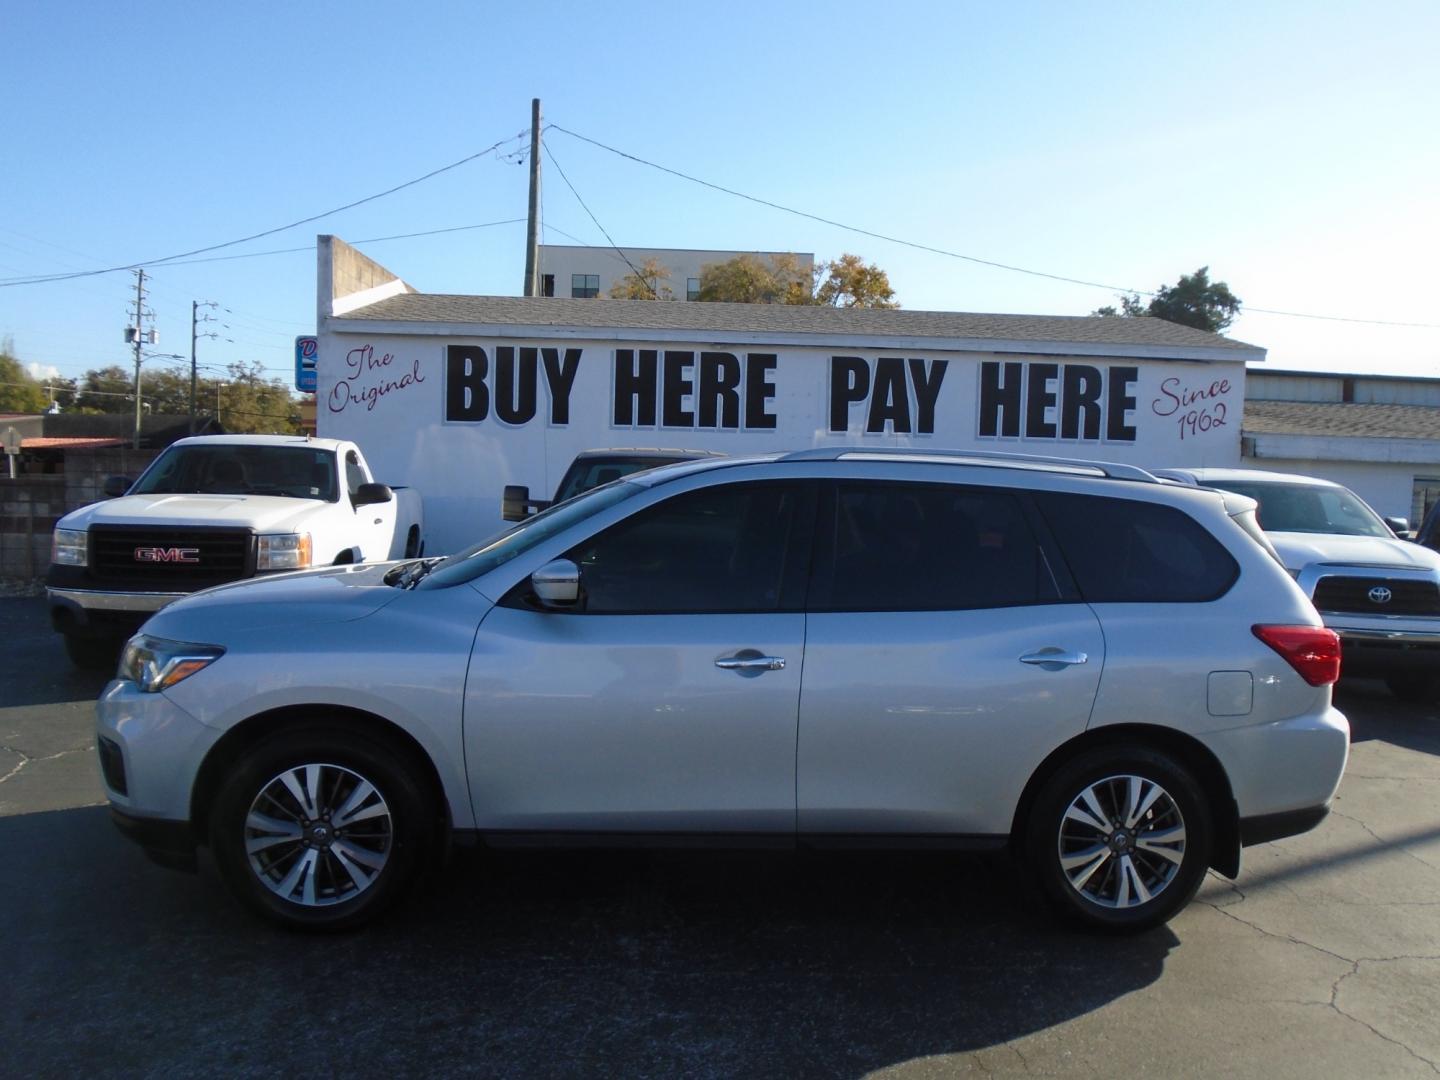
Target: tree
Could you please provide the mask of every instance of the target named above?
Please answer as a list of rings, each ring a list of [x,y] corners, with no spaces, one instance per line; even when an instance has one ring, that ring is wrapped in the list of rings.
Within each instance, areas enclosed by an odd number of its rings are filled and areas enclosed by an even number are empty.
[[[228,365],[229,380],[209,383],[210,403],[215,403],[215,415],[226,431],[236,433],[298,433],[301,427],[298,407],[284,381],[276,379],[268,380],[261,377],[265,367],[257,361],[251,363],[239,362]]]
[[[721,263],[708,264],[702,268],[698,297],[700,301],[882,308],[898,308],[887,274],[874,264],[867,264],[857,255],[846,253],[833,262],[822,262],[807,271],[794,254],[780,253],[763,258],[745,253]]]
[[[874,264],[865,264],[857,254],[845,253],[837,260],[822,264],[817,270],[824,274],[814,292],[814,303],[828,306],[891,309],[899,307],[885,271]]]
[[[656,259],[651,258],[646,260],[638,270],[626,275],[614,284],[609,291],[610,298],[619,299],[647,299],[674,300],[674,293],[669,284],[671,270]]]
[[[1174,286],[1161,285],[1148,303],[1144,305],[1138,295],[1121,296],[1121,311],[1109,305],[1095,310],[1094,315],[1128,317],[1145,316],[1158,318],[1203,330],[1217,333],[1228,327],[1239,313],[1242,301],[1231,292],[1225,282],[1210,282],[1207,266],[1203,266],[1191,275],[1182,275]]]
[[[5,349],[0,350],[0,412],[28,414],[38,414],[44,412],[50,403],[43,386],[28,373],[18,359],[14,356],[7,340]]]

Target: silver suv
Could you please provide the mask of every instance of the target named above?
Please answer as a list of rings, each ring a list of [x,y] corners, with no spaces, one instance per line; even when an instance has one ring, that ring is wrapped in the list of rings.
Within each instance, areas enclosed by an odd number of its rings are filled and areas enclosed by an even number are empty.
[[[601,486],[447,559],[333,568],[220,587],[170,604],[133,639],[98,705],[99,756],[115,820],[163,863],[193,867],[196,845],[208,844],[229,887],[256,912],[301,928],[357,926],[390,905],[454,835],[510,846],[564,838],[613,844],[723,837],[756,844],[937,846],[1014,850],[1060,913],[1091,926],[1132,931],[1165,921],[1189,901],[1208,867],[1236,875],[1242,846],[1306,830],[1323,818],[1347,760],[1348,722],[1330,703],[1340,649],[1302,592],[1257,540],[1253,499],[1163,484],[1135,467],[965,452],[824,449],[674,465]]]
[[[1306,476],[1247,469],[1194,468],[1156,470],[1157,476],[1245,495],[1258,500],[1258,520],[1287,569],[1314,603],[1326,625],[1336,631],[1341,639],[1345,675],[1382,677],[1393,694],[1405,701],[1433,701],[1440,697],[1440,553],[1404,540],[1355,493],[1331,481]]]

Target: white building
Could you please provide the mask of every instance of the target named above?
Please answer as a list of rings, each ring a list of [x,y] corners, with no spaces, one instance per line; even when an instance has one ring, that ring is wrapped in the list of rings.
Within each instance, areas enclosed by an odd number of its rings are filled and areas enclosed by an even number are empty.
[[[1384,516],[1407,517],[1416,527],[1430,507],[1440,500],[1440,379],[1251,369],[1246,376],[1241,465],[1323,477],[1348,486]]]
[[[590,246],[540,245],[541,296],[579,298],[608,297],[612,286],[652,259],[669,271],[668,286],[677,301],[697,299],[702,269],[708,264],[725,262],[743,253],[773,262],[776,256],[787,256],[795,260],[801,272],[808,276],[814,267],[814,254],[790,252],[703,250],[625,247],[622,254],[614,248]]]

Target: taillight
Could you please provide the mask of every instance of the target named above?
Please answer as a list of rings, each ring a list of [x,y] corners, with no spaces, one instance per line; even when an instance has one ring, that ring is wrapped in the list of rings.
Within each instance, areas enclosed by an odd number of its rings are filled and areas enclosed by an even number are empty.
[[[1290,664],[1305,681],[1313,686],[1321,686],[1335,683],[1339,679],[1341,659],[1340,639],[1334,631],[1321,627],[1281,625],[1254,625],[1252,630],[1256,637],[1273,649]]]

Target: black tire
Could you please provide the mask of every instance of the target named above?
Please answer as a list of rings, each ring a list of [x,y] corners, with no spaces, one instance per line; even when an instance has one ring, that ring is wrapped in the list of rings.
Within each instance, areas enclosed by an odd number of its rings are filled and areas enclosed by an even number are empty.
[[[1207,797],[1187,767],[1164,752],[1142,748],[1106,747],[1084,752],[1063,766],[1043,784],[1031,809],[1025,835],[1025,854],[1048,902],[1063,919],[1087,928],[1111,932],[1136,932],[1164,924],[1194,897],[1209,865],[1213,837],[1212,816]],[[1124,808],[1130,791],[1129,778],[1139,780],[1138,798],[1142,806],[1156,784],[1161,793],[1131,829],[1114,826],[1115,816],[1104,822],[1107,833],[1091,827],[1082,818],[1095,818],[1083,796],[1088,791],[1102,809]],[[1063,858],[1084,859],[1067,873]],[[1080,819],[1065,816],[1078,803]],[[1177,825],[1183,829],[1177,849],[1174,830]],[[1091,876],[1072,884],[1071,873],[1078,879],[1089,869]]]
[[[210,845],[219,871],[234,895],[255,912],[290,928],[312,931],[353,930],[373,920],[403,895],[427,869],[438,830],[438,803],[409,752],[382,739],[338,727],[312,726],[276,733],[242,755],[217,793],[210,816]],[[315,808],[327,812],[315,815],[284,786],[288,775],[309,798],[307,765],[317,767]],[[340,814],[364,782],[374,791],[351,809],[358,817],[342,824]],[[256,829],[250,815],[257,806],[267,819],[285,826]],[[248,842],[266,845],[251,853]]]
[[[63,636],[66,653],[72,663],[81,670],[102,672],[108,671],[113,673],[117,667],[123,642],[120,638],[104,637],[89,637],[65,632]]]
[[[1440,699],[1440,676],[1425,672],[1399,672],[1386,677],[1385,683],[1392,695],[1404,702],[1414,704],[1431,704]]]

